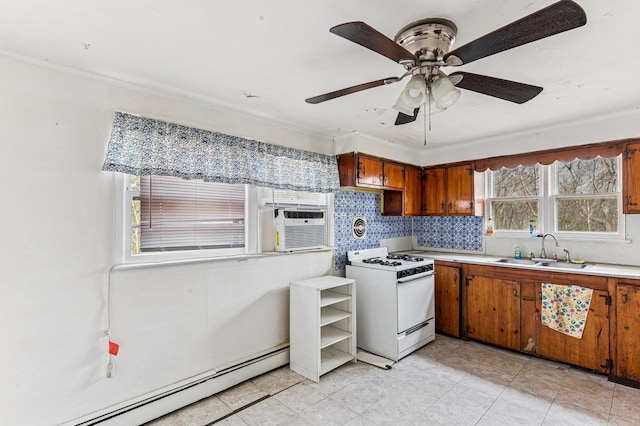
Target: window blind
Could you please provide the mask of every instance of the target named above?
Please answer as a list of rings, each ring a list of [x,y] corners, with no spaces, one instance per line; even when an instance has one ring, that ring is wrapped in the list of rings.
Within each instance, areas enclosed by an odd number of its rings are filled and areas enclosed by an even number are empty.
[[[245,185],[235,185],[189,180],[165,176],[141,176],[139,197],[141,214],[140,227],[140,252],[229,248],[245,247]]]

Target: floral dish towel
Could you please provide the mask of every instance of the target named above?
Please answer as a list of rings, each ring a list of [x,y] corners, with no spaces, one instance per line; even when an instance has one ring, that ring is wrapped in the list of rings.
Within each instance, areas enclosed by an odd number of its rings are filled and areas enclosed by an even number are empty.
[[[560,332],[579,339],[582,337],[589,309],[593,291],[592,289],[574,285],[561,285],[546,283],[542,283],[541,295],[542,301],[542,309],[541,316],[542,324]]]

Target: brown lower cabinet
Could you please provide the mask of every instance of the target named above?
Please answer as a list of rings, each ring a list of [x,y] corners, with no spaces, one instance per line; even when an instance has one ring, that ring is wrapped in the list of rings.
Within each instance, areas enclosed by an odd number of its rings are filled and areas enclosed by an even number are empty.
[[[492,277],[482,274],[478,274],[467,278],[466,283],[467,317],[467,337],[514,350],[521,350],[520,337],[520,302],[516,297],[520,292],[520,282]]]
[[[536,312],[538,319],[536,329],[536,346],[535,353],[542,357],[567,363],[602,373],[609,373],[609,365],[607,361],[610,357],[609,332],[609,318],[608,291],[594,290],[585,327],[581,340],[556,331],[542,324],[540,320],[541,302],[538,297],[536,305]],[[540,295],[541,283],[536,283],[536,292]]]
[[[615,354],[612,375],[618,378],[632,381],[640,383],[640,284],[622,280],[617,286],[615,295],[616,317],[615,333],[616,337]]]
[[[466,265],[466,273],[463,300],[464,335],[468,338],[493,344],[501,347],[524,352],[602,373],[608,373],[611,367],[610,346],[610,320],[611,300],[608,289],[614,281],[604,277],[486,266]],[[594,289],[583,337],[579,339],[563,334],[542,325],[540,318],[541,306],[541,286],[543,282],[565,285],[572,284]],[[640,312],[640,291],[638,294],[634,312]],[[640,341],[640,331],[636,331],[634,336],[628,338]],[[640,349],[640,343],[636,343],[636,347]]]
[[[461,288],[461,264],[436,261],[434,267],[436,273],[435,278],[435,327],[438,332],[456,337],[460,337],[460,318],[461,312],[460,308]]]

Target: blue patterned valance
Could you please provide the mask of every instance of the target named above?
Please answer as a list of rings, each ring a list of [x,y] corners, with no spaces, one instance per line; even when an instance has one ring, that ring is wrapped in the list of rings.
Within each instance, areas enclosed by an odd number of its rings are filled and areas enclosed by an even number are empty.
[[[140,175],[161,175],[223,183],[248,184],[273,188],[315,192],[335,192],[340,188],[336,157],[261,142],[142,117],[120,112],[116,112],[103,170]]]

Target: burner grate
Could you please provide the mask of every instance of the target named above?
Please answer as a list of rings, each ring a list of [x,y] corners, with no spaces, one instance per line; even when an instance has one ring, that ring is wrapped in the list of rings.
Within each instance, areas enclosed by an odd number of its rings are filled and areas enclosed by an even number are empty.
[[[384,260],[380,258],[372,258],[368,259],[363,259],[362,262],[368,264],[376,264],[384,266],[401,266],[402,264],[401,262],[392,260]]]

